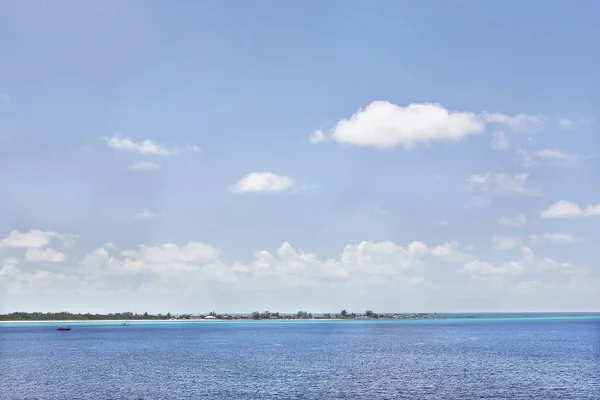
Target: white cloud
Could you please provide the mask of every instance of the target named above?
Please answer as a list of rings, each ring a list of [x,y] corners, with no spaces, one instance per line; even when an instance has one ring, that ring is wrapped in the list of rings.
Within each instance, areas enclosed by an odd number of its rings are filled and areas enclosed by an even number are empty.
[[[65,247],[71,247],[78,235],[67,234],[63,234],[52,231],[44,231],[33,229],[27,232],[12,231],[6,236],[0,240],[0,248],[4,247],[27,248],[41,248],[45,247],[54,239],[60,240]]]
[[[521,247],[522,256],[519,260],[506,262],[496,265],[492,263],[476,260],[465,264],[463,268],[463,272],[474,274],[491,275],[520,274],[545,274],[549,273],[570,274],[576,274],[585,272],[571,264],[561,262],[548,258],[535,255],[531,249],[527,247]]]
[[[522,267],[517,263],[507,263],[500,266],[495,266],[494,264],[487,262],[478,260],[474,260],[465,264],[463,270],[464,272],[477,274],[490,275],[512,274],[516,274],[522,272]]]
[[[272,254],[266,251],[257,252],[252,262],[246,264],[238,263],[227,264],[221,259],[222,251],[206,243],[190,242],[182,247],[171,243],[160,246],[141,246],[137,249],[122,252],[123,259],[112,258],[104,248],[100,248],[87,255],[82,261],[78,272],[97,280],[107,276],[140,276],[151,278],[148,274],[158,275],[160,282],[165,284],[172,283],[168,278],[178,273],[192,280],[187,284],[218,282],[228,282],[247,283],[255,289],[270,285],[268,280],[278,278],[273,287],[310,283],[327,283],[326,279],[347,280],[350,276],[363,277],[376,274],[384,276],[412,274],[424,271],[425,265],[418,257],[423,252],[411,253],[406,249],[391,242],[371,242],[365,241],[355,245],[346,245],[338,259],[319,259],[317,255],[300,251],[285,242]],[[420,246],[414,242],[413,248]]]
[[[545,210],[542,210],[540,214],[542,218],[563,218],[586,217],[600,216],[600,203],[598,204],[581,207],[576,203],[564,200],[560,200],[555,203]]]
[[[66,258],[64,254],[55,250],[51,248],[42,249],[38,248],[29,248],[25,254],[25,260],[32,262],[52,262],[56,263],[63,262]]]
[[[389,241],[376,242],[364,241],[357,244],[345,245],[338,256],[330,258],[296,249],[285,241],[275,252],[258,251],[252,260],[245,262],[228,261],[222,251],[206,243],[192,242],[182,245],[168,243],[155,246],[143,246],[110,255],[105,245],[86,254],[80,262],[72,265],[62,264],[32,272],[31,267],[5,258],[0,266],[0,293],[5,294],[0,309],[8,311],[32,307],[45,310],[71,308],[73,293],[77,295],[80,310],[120,311],[124,304],[133,311],[204,312],[209,309],[237,312],[270,309],[283,312],[305,309],[315,312],[346,308],[355,312],[369,307],[383,311],[400,302],[410,308],[448,312],[459,308],[468,311],[510,308],[550,310],[567,301],[570,308],[583,309],[599,297],[597,291],[598,278],[594,271],[535,255],[531,249],[523,247],[520,259],[496,264],[459,252],[455,241],[431,247],[421,241],[413,241],[405,247]],[[458,266],[445,264],[459,262]]]
[[[12,257],[8,257],[3,259],[3,264],[6,265],[13,265],[13,266],[18,264],[19,262],[20,261],[16,258]]]
[[[516,131],[533,131],[539,129],[543,123],[540,117],[523,114],[512,116],[496,113],[480,113],[451,111],[439,104],[433,103],[411,104],[404,106],[399,106],[386,101],[374,101],[364,108],[357,111],[348,119],[342,119],[327,133],[317,130],[309,137],[309,141],[314,144],[331,139],[340,143],[361,146],[368,146],[383,149],[401,146],[408,149],[438,141],[459,141],[469,136],[484,133],[487,124],[504,126]]]
[[[421,241],[414,241],[409,244],[406,249],[389,241],[379,242],[374,242],[364,241],[357,245],[347,245],[344,250],[341,259],[344,262],[364,264],[381,263],[384,259],[386,263],[391,264],[404,265],[407,269],[410,264],[414,267],[417,260],[422,260],[425,256],[430,256],[441,261],[450,263],[463,262],[471,257],[470,256],[458,250],[458,243],[454,241],[448,242],[431,248]]]
[[[131,139],[118,136],[114,136],[110,138],[106,137],[103,138],[106,142],[108,146],[122,151],[137,152],[146,155],[171,156],[177,154],[178,150],[164,147],[150,140],[145,140],[138,142],[136,142]]]
[[[533,245],[538,244],[545,243],[560,244],[564,244],[571,243],[575,241],[575,237],[569,234],[561,233],[545,233],[541,234],[537,234],[529,235],[529,243]]]
[[[492,244],[495,249],[504,250],[508,250],[520,246],[521,242],[521,238],[517,237],[505,235],[497,235],[492,238]]]
[[[557,128],[565,130],[571,130],[580,127],[590,126],[594,123],[594,119],[592,118],[568,119],[570,118],[561,118],[557,120]]]
[[[397,272],[398,270],[419,269],[424,266],[417,261],[417,253],[414,252],[415,246],[413,241],[412,253],[406,249],[389,241],[378,242],[364,241],[356,245],[346,245],[344,248],[340,257],[340,263],[347,268],[350,266],[363,266],[370,271],[375,271],[388,274]]]
[[[528,185],[529,173],[521,173],[512,175],[503,173],[491,173],[490,172],[483,174],[476,174],[472,175],[468,178],[467,183],[470,188],[492,193],[501,194],[517,195],[536,196],[541,194],[541,189],[537,187],[532,187]]]
[[[571,154],[566,153],[559,150],[555,149],[546,148],[538,151],[533,154],[542,159],[546,159],[566,162],[571,161],[576,157]]]
[[[458,250],[458,243],[454,241],[451,241],[438,246],[433,248],[430,253],[433,256],[443,261],[448,262],[463,262],[470,258],[467,254],[463,253]]]
[[[38,270],[31,272],[20,268],[15,264],[4,264],[0,270],[0,287],[4,287],[4,292],[5,298],[11,295],[17,295],[19,299],[23,299],[23,296],[32,297],[41,294],[42,297],[37,299],[33,305],[37,308],[46,305],[52,302],[52,295],[57,292],[70,293],[72,288],[85,286],[85,282],[79,280],[75,277],[69,278],[63,273],[59,272],[52,272],[44,270]]]
[[[511,216],[502,216],[496,221],[501,225],[517,227],[518,227],[526,225],[528,221],[525,215],[523,214],[517,214],[519,215]]]
[[[143,211],[136,213],[136,217],[140,219],[150,219],[154,218],[158,216],[159,215],[149,210],[143,210]]]
[[[141,245],[135,250],[122,251],[122,255],[126,257],[118,269],[127,272],[173,272],[180,270],[194,269],[191,264],[209,262],[215,261],[222,252],[218,249],[208,244],[197,242],[190,242],[185,245],[180,246],[168,243],[160,246],[151,246]]]
[[[426,244],[420,241],[412,241],[407,248],[408,252],[413,255],[420,256],[428,254],[429,250]]]
[[[160,165],[156,163],[144,161],[139,161],[129,167],[130,169],[137,170],[157,170],[162,169]]]
[[[134,152],[146,155],[151,155],[167,157],[178,154],[186,150],[196,152],[201,150],[193,144],[186,145],[185,148],[175,148],[177,147],[170,148],[160,145],[148,139],[137,142],[130,138],[122,137],[118,135],[110,137],[103,137],[103,138],[109,147],[122,151]]]
[[[507,149],[510,145],[510,141],[507,135],[502,131],[497,131],[493,133],[492,138],[492,142],[491,140],[490,147],[494,150],[501,151]]]
[[[589,217],[594,216],[600,216],[600,202],[599,204],[591,205],[586,206],[583,216]]]
[[[380,148],[390,148],[401,146],[408,148],[412,148],[420,144],[425,144],[436,141],[455,141],[460,140],[467,136],[482,133],[484,129],[484,125],[474,113],[464,112],[452,112],[438,104],[427,103],[423,104],[413,104],[403,107],[384,101],[375,101],[363,109],[359,109],[350,119],[341,119],[327,136],[321,131],[316,131],[311,137],[311,143],[318,143],[330,138],[338,142],[362,146],[370,146]]]
[[[290,176],[282,176],[269,172],[254,172],[246,175],[231,188],[234,193],[261,192],[279,192],[288,190],[294,187],[296,183]]]
[[[541,212],[541,218],[559,218],[574,217],[578,217],[583,215],[583,211],[578,204],[564,200],[560,200],[546,209]]]
[[[0,240],[0,247],[9,247],[32,248],[39,248],[47,246],[50,242],[51,238],[55,237],[59,234],[49,231],[48,232],[37,230],[31,230],[31,231],[22,233],[18,231],[12,231],[5,237]]]

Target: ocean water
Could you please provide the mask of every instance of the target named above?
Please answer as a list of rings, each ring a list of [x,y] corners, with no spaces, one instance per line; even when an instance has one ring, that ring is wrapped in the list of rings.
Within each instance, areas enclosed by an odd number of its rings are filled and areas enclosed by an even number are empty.
[[[600,399],[600,317],[558,315],[532,318],[487,318],[398,321],[332,321],[184,322],[132,323],[127,328],[115,323],[73,323],[71,332],[58,332],[54,323],[18,324],[0,324],[0,399],[372,399]]]

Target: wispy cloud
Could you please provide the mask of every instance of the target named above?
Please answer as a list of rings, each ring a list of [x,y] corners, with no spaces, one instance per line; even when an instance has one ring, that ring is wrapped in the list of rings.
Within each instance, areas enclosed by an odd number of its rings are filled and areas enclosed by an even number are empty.
[[[186,150],[196,152],[200,150],[195,144],[187,144],[184,148],[170,147],[163,146],[149,139],[138,141],[129,138],[116,135],[111,137],[103,137],[103,139],[107,144],[110,147],[120,151],[136,152],[145,155],[151,155],[169,157],[180,153]]]
[[[517,237],[505,235],[497,235],[492,238],[492,244],[495,249],[503,250],[507,250],[512,249],[521,245],[521,238]]]
[[[143,211],[136,213],[136,218],[141,219],[152,219],[161,215],[153,212],[149,210],[143,210]]]
[[[529,243],[533,245],[538,244],[544,243],[559,244],[564,244],[571,243],[575,241],[575,237],[573,235],[562,233],[545,233],[541,234],[537,234],[529,235],[528,240],[529,238]]]
[[[544,117],[537,115],[533,115],[522,113],[517,115],[511,116],[499,113],[483,113],[482,118],[488,123],[494,123],[504,125],[510,127],[513,131],[523,133],[533,133],[538,131],[544,127],[545,123]]]
[[[496,131],[498,132],[494,132],[492,136],[492,140],[490,144],[490,148],[497,151],[501,151],[507,149],[510,145],[510,141],[507,135],[507,134],[502,131]]]
[[[525,215],[521,214],[510,217],[512,216],[502,216],[496,221],[501,225],[516,227],[519,227],[527,224],[527,219]]]
[[[527,168],[538,166],[563,166],[567,167],[572,166],[578,166],[584,160],[596,158],[596,155],[581,156],[574,154],[551,148],[545,148],[535,151],[530,151],[523,149],[519,149],[517,152],[517,156],[520,163]]]
[[[591,125],[595,122],[593,118],[585,118],[573,119],[565,118],[561,118],[557,120],[557,128],[565,130],[570,130]]]
[[[135,170],[158,170],[162,168],[159,164],[151,162],[145,161],[139,161],[129,167],[130,169]]]
[[[521,173],[512,175],[504,173],[492,173],[488,172],[483,174],[472,174],[467,180],[467,186],[472,189],[479,190],[483,192],[487,192],[497,194],[519,195],[526,196],[536,196],[541,195],[541,188],[537,187],[533,187],[528,183],[529,173]]]

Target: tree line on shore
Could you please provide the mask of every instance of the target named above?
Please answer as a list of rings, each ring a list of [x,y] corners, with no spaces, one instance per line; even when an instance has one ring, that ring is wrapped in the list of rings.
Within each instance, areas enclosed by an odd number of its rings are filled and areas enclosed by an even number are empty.
[[[47,313],[37,312],[15,312],[7,314],[0,314],[0,321],[41,321],[64,320],[158,320],[171,319],[172,317],[170,313],[153,315],[146,312],[142,314],[129,312],[102,314],[80,313],[73,313],[64,311],[62,312],[51,312]]]
[[[410,318],[440,318],[435,314],[428,314],[424,313],[416,314],[379,314],[367,309],[363,314],[351,313],[344,309],[339,313],[333,314],[329,313],[319,314],[315,314],[305,311],[301,311],[291,314],[284,314],[277,312],[266,311],[262,312],[255,311],[249,314],[218,314],[212,311],[206,315],[202,314],[182,314],[175,316],[170,313],[162,314],[150,314],[146,312],[142,314],[128,312],[101,314],[61,312],[52,312],[48,313],[36,312],[15,312],[7,314],[0,314],[0,321],[21,321],[84,320],[164,320],[177,319],[181,320],[210,318],[227,320],[240,319],[262,320],[285,319],[359,319]]]
[[[249,317],[254,320],[267,319],[351,319],[363,317],[370,318],[384,318],[389,316],[386,314],[377,314],[370,310],[366,310],[364,314],[348,313],[345,309],[336,314],[327,313],[316,315],[306,311],[299,311],[295,314],[281,314],[278,312],[272,312],[266,311],[262,312],[255,311],[251,313]]]

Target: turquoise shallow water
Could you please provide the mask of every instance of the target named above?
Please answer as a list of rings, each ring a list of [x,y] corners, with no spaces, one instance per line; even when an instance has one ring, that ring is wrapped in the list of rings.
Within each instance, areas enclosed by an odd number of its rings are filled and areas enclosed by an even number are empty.
[[[495,314],[466,319],[371,321],[145,322],[122,327],[117,323],[72,323],[73,331],[56,332],[57,323],[26,323],[0,324],[0,399],[164,399],[175,398],[198,399],[406,399],[413,398],[436,399],[600,399],[600,314],[538,314],[521,317]]]

